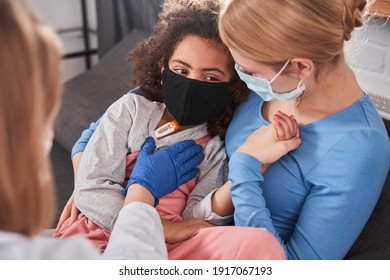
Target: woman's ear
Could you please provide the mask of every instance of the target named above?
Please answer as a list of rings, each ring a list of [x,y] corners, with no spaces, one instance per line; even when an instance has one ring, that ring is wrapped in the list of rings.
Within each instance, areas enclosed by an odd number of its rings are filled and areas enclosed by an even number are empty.
[[[291,61],[292,68],[293,70],[298,72],[301,79],[306,79],[310,77],[314,76],[315,72],[315,66],[312,60],[305,58],[292,58]]]

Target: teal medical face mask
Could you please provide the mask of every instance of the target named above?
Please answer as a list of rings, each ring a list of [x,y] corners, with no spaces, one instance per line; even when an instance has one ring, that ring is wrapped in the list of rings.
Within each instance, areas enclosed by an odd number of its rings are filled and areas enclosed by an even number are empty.
[[[271,83],[284,71],[288,64],[289,64],[290,60],[288,60],[279,72],[269,81],[264,78],[255,77],[247,74],[241,71],[239,65],[235,63],[235,68],[241,80],[247,84],[247,87],[259,95],[264,101],[279,100],[287,100],[294,99],[302,95],[305,89],[304,85],[302,85],[303,81],[301,80],[295,89],[289,92],[281,93],[276,93],[272,91]]]

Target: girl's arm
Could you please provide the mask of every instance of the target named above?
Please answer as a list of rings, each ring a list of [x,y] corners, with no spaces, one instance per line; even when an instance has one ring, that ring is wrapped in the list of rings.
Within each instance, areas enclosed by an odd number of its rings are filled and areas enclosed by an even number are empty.
[[[72,149],[72,162],[74,174],[74,183],[76,180],[76,176],[78,171],[79,165],[81,159],[86,146],[89,140],[93,134],[97,127],[100,122],[100,117],[97,121],[90,124],[89,128],[83,131],[80,137],[76,142]],[[60,216],[56,229],[57,232],[68,218],[70,218],[68,223],[72,224],[77,218],[80,212],[77,208],[74,203],[74,192],[73,192],[66,204]]]
[[[89,127],[83,131],[80,137],[76,142],[72,149],[71,153],[74,175],[74,181],[76,181],[76,177],[78,170],[79,164],[82,157],[84,151],[90,139],[100,122],[101,118],[96,121],[91,123]],[[78,215],[80,212],[77,208],[74,203],[74,191],[65,206],[62,212],[57,225],[56,232],[69,217],[70,219],[70,223],[72,223],[76,220]],[[128,94],[136,94],[139,87],[136,87],[128,92]]]
[[[232,182],[228,181],[226,183],[215,192],[213,194],[212,199],[211,197],[212,208],[214,212],[221,216],[225,216],[232,215],[234,211],[234,207],[232,201],[230,193],[231,183]]]
[[[124,199],[123,192],[123,184],[125,177],[126,156],[128,152],[128,137],[133,121],[132,117],[135,113],[134,98],[130,95],[126,95],[111,105],[101,119],[99,124],[90,139],[81,159],[76,178],[75,191],[74,199],[77,208],[93,222],[110,230],[123,204]]]
[[[212,197],[215,191],[227,181],[227,168],[225,147],[219,137],[213,137],[207,144],[204,151],[205,155],[205,158],[199,167],[200,171],[199,175],[197,178],[195,187],[188,196],[186,206],[182,214],[183,219],[202,219],[215,225],[221,225],[230,224],[232,221],[232,213],[226,216],[222,216],[213,211],[212,204]]]

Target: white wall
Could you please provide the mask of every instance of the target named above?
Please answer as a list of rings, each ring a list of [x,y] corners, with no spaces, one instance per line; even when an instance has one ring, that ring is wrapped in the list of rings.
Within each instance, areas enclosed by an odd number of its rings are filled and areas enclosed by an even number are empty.
[[[40,17],[58,31],[73,28],[81,28],[82,24],[81,1],[79,0],[26,0],[26,1]],[[60,36],[62,40],[64,49],[64,54],[84,50],[81,32],[72,32],[62,33],[61,31]],[[85,71],[85,62],[84,57],[78,57],[64,60],[64,67],[63,80],[65,81]],[[97,29],[95,2],[94,0],[87,0],[89,24],[90,28]],[[96,36],[91,36],[91,46],[95,48],[97,47],[97,40]],[[97,56],[93,55],[93,63],[97,63]]]
[[[353,40],[346,46],[346,57],[354,71],[358,82],[362,88],[370,94],[377,108],[383,117],[390,119],[390,21],[386,21],[378,18],[374,18],[370,20],[365,28],[354,31],[353,36]]]
[[[364,29],[354,31],[353,35],[353,39],[346,48],[346,55],[348,60],[355,71],[358,81],[362,87],[369,92],[390,98],[390,22],[373,18],[368,23]]]

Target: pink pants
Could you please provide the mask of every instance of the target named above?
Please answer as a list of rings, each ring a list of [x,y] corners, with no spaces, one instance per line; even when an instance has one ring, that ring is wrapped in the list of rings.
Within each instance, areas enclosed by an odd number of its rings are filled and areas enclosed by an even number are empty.
[[[227,260],[240,259],[244,260],[257,259],[286,259],[285,254],[283,249],[274,236],[265,229],[259,228],[227,226],[219,226],[201,229],[188,240],[174,244],[167,244],[169,259],[183,260],[187,259],[210,260]],[[78,234],[82,234],[92,241],[95,247],[101,251],[105,249],[111,233],[106,229],[97,225],[88,219],[84,214],[80,213],[77,220],[73,224],[69,224],[69,219],[65,222],[59,230],[54,236],[60,238],[64,238]],[[188,194],[191,192],[195,185],[195,179],[192,180],[181,186],[175,191],[161,198],[159,204],[156,209],[159,213],[162,219],[174,221],[182,221],[181,214],[185,207]],[[126,179],[123,185],[126,185],[135,164],[138,153],[128,154],[126,161]],[[209,136],[198,140],[197,143],[205,147],[210,138]]]

